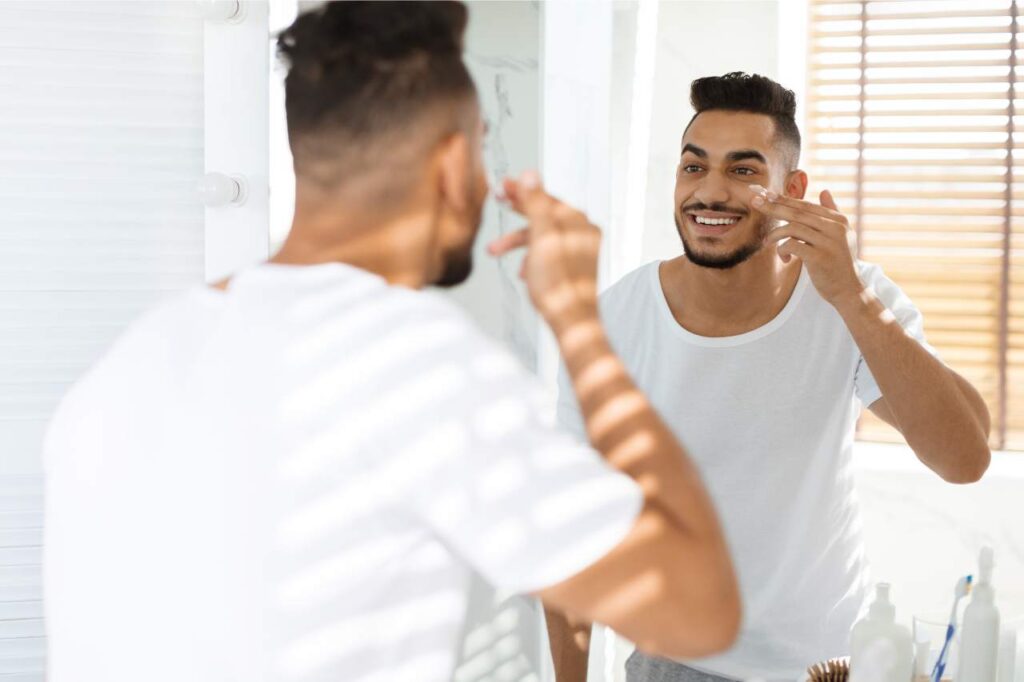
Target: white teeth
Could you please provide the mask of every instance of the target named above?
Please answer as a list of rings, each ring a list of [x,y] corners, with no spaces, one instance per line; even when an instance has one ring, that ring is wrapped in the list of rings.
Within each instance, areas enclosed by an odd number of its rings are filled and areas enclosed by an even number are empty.
[[[699,224],[708,225],[731,225],[737,223],[740,218],[717,219],[707,218],[700,216],[693,216],[694,220]]]

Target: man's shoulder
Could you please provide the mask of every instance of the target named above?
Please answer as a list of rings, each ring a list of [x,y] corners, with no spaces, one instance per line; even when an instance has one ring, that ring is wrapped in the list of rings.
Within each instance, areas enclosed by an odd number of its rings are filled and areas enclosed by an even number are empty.
[[[403,309],[407,322],[414,326],[430,323],[443,325],[457,332],[466,341],[487,338],[476,322],[460,304],[445,294],[435,291],[413,290],[391,291],[391,301]]]
[[[651,302],[655,289],[653,282],[656,278],[660,261],[651,261],[633,270],[622,277],[602,292],[600,296],[600,305],[604,313],[614,312],[619,314],[629,311],[641,311]]]
[[[126,376],[134,376],[135,372],[154,367],[164,354],[180,345],[179,339],[190,331],[188,327],[195,322],[198,298],[204,293],[197,287],[183,292],[178,292],[159,301],[149,308],[140,312],[112,341],[84,375],[82,379],[103,374],[109,374],[112,367],[120,368],[127,363],[137,365]]]
[[[198,288],[173,294],[143,311],[118,334],[102,353],[64,392],[50,417],[46,431],[47,451],[53,449],[53,442],[63,442],[83,428],[100,429],[104,412],[128,409],[141,403],[140,396],[147,392],[151,395],[159,392],[165,379],[172,375],[166,359],[176,348],[174,333],[180,333],[194,306]]]
[[[464,379],[474,384],[474,390],[483,391],[484,386],[498,379],[509,380],[529,373],[508,347],[490,334],[454,299],[438,291],[399,291],[395,299],[405,308],[404,327],[399,333],[412,335],[426,352],[440,363],[453,362],[464,370]],[[488,391],[498,387],[492,386]]]

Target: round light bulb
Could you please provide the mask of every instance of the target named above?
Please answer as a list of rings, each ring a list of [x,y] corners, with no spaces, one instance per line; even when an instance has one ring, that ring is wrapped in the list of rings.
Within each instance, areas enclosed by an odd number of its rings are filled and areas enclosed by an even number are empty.
[[[240,204],[244,202],[245,196],[245,182],[243,178],[230,176],[217,172],[212,172],[206,174],[197,186],[197,191],[203,204],[210,208],[222,207],[231,204]]]
[[[241,7],[240,0],[195,0],[195,3],[204,19],[211,21],[228,21],[238,16],[241,11]]]

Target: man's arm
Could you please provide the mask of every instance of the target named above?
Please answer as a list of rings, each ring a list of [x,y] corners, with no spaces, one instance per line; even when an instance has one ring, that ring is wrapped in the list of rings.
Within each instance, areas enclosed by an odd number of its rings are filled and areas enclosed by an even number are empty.
[[[884,396],[869,407],[873,412],[898,429],[921,461],[947,481],[957,483],[978,481],[987,468],[991,457],[987,442],[990,424],[988,411],[978,392],[964,379],[950,370],[906,333],[883,303],[860,281],[852,253],[852,234],[847,220],[838,210],[828,191],[821,193],[821,205],[767,193],[753,199],[751,206],[767,215],[790,222],[785,226],[775,230],[766,238],[770,244],[789,239],[777,249],[785,261],[794,256],[801,259],[818,291],[841,315]]]
[[[553,609],[545,604],[544,610],[554,669],[556,682],[586,682],[588,667],[591,630],[592,623],[572,618],[564,613]]]
[[[739,592],[725,540],[709,497],[689,456],[634,384],[608,342],[597,311],[596,264],[601,234],[582,214],[545,193],[535,177],[504,186],[514,208],[528,218],[528,228],[505,236],[489,247],[496,256],[521,246],[529,246],[522,270],[532,301],[554,332],[574,387],[591,443],[610,465],[631,476],[641,487],[646,501],[632,529],[616,547],[576,575],[536,592],[545,604],[582,620],[606,623],[646,651],[668,657],[698,657],[721,651],[735,640],[740,620]]]
[[[980,394],[962,377],[946,367],[915,340],[907,335],[880,301],[870,291],[866,291],[836,306],[851,332],[884,397],[869,405],[873,413],[900,431],[921,461],[947,481],[954,483],[969,483],[979,480],[989,465],[990,453],[987,441],[990,428],[989,414]]]

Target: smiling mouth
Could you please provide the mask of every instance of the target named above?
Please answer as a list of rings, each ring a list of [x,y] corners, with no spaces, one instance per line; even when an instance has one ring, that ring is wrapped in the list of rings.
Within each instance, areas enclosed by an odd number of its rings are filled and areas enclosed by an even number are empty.
[[[689,214],[691,219],[698,224],[708,226],[723,226],[734,225],[741,219],[740,217],[716,218],[711,218],[693,214]]]

